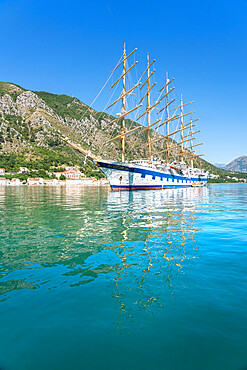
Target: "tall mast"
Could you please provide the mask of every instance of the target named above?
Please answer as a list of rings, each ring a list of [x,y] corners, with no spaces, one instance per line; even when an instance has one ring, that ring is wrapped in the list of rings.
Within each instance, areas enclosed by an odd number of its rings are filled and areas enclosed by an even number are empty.
[[[126,81],[126,53],[125,44],[124,42],[123,57],[123,82],[122,101],[122,116],[123,114],[122,123],[122,127],[121,131],[122,139],[122,162],[126,161],[125,160],[125,135],[126,131],[125,124],[125,117],[124,115],[126,111],[125,112],[126,100],[126,85],[125,87]]]
[[[147,91],[148,109],[148,158],[151,163],[151,133],[150,129],[151,119],[150,100],[150,71],[149,58],[149,54],[147,54],[147,74],[148,78],[147,85]]]
[[[181,161],[183,162],[184,158],[184,154],[183,147],[184,149],[183,145],[184,135],[183,130],[184,132],[183,117],[183,104],[182,93],[181,96],[181,102],[180,100],[181,106]]]
[[[141,99],[139,103],[140,104],[147,96],[147,106],[146,110],[135,120],[137,121],[144,116],[147,115],[148,119],[148,126],[138,132],[141,133],[147,130],[148,132],[148,139],[145,145],[148,145],[148,157],[149,163],[152,159],[151,152],[151,128],[159,122],[162,120],[160,119],[151,124],[151,113],[154,108],[160,103],[163,98],[162,98],[157,101],[152,105],[151,106],[150,92],[154,87],[157,83],[155,81],[151,86],[150,80],[154,73],[155,73],[155,68],[150,74],[150,68],[155,61],[154,59],[150,64],[149,61],[149,53],[147,56],[147,67],[140,78],[141,79],[147,72],[147,78],[143,84],[141,85],[140,90],[147,84],[147,91]]]
[[[193,127],[192,123],[193,121],[191,117],[190,124],[190,141],[191,147],[190,145],[191,157],[191,168],[193,168],[193,156],[192,152],[193,146],[193,136],[192,125]]]
[[[112,124],[121,120],[122,123],[121,126],[120,134],[113,138],[107,141],[105,144],[109,143],[115,140],[121,139],[122,147],[122,162],[126,161],[125,160],[125,145],[126,135],[132,133],[140,128],[140,126],[136,127],[133,129],[126,129],[126,116],[142,106],[142,104],[137,105],[133,108],[126,112],[126,100],[128,95],[132,94],[135,89],[141,84],[140,82],[135,85],[126,92],[126,76],[129,72],[139,61],[135,61],[127,70],[126,67],[126,60],[137,50],[136,48],[129,54],[126,56],[125,42],[124,44],[123,51],[123,57],[122,59],[113,70],[112,73],[120,66],[123,64],[123,69],[122,74],[113,84],[110,88],[110,90],[115,86],[122,80],[122,92],[120,96],[112,103],[105,109],[108,109],[113,106],[118,102],[122,101],[122,106],[121,113],[116,113],[117,117],[109,123]]]
[[[200,132],[200,130],[194,131],[193,133],[193,127],[196,125],[192,123],[199,120],[198,119],[194,119],[194,121],[191,117],[189,125],[188,123],[183,127],[184,129],[189,128],[189,133],[185,136],[183,136],[183,141],[184,142],[190,141],[190,145],[187,149],[189,150],[189,153],[191,161],[191,168],[193,168],[193,159],[194,155],[193,148],[197,146],[202,145],[202,143],[193,145],[193,140],[195,140],[195,139],[194,135]],[[185,154],[186,152],[188,150],[185,150]],[[184,140],[185,139],[186,137],[186,140]]]
[[[168,77],[168,73],[167,72],[166,87],[166,118],[167,122],[166,120],[167,134],[167,161],[169,164],[169,106],[168,102],[169,104],[168,89],[169,91],[168,85],[169,81]]]
[[[179,145],[184,143],[190,140],[183,140],[189,135],[185,136],[184,135],[184,131],[190,128],[190,124],[183,124],[183,119],[182,122],[182,127],[170,133],[169,130],[169,125],[168,128],[168,134],[164,136],[154,139],[151,140],[150,144],[156,143],[157,142],[161,140],[166,140],[170,138],[170,136],[172,136],[177,133],[183,131],[182,136],[181,143],[180,141]],[[175,114],[175,115],[167,119],[163,122],[158,124],[155,129],[157,129],[163,125],[171,122],[175,120],[180,119],[190,114],[194,113],[194,111],[192,111],[187,113],[183,113],[179,115]],[[176,147],[178,146],[172,146],[168,145],[166,149],[154,154],[160,154],[166,152],[170,152],[171,149]],[[185,104],[183,103],[176,107],[170,110],[170,112],[179,109],[184,106],[193,103],[191,102]],[[165,109],[167,109],[167,106],[174,102],[176,100],[174,99],[167,104],[161,109],[160,109],[158,113],[159,113]],[[169,80],[167,79],[168,82],[166,84],[160,91],[161,91],[166,88],[167,85],[174,80]],[[167,92],[160,100],[160,101],[164,98],[168,96]],[[156,122],[150,125],[150,127],[151,127],[159,122],[160,121],[156,121]],[[139,130],[139,134],[148,129],[146,128],[140,131]],[[170,93],[175,88],[171,88],[168,93]],[[146,143],[139,148],[141,148],[146,145],[148,144]],[[193,123],[192,127],[196,126]],[[197,119],[193,121],[192,122],[198,121],[197,120]],[[169,116],[169,110],[168,112],[168,118]]]
[[[174,134],[182,131],[182,138],[181,142],[184,142],[184,131],[190,127],[187,123],[184,127],[183,121],[183,117],[194,112],[189,112],[185,114],[183,112],[183,106],[193,103],[191,102],[183,104],[182,98],[179,106],[170,110],[169,111],[169,107],[176,99],[169,101],[169,94],[175,89],[174,87],[169,90],[168,85],[175,80],[173,79],[169,80],[167,75],[166,83],[159,91],[160,92],[164,89],[165,93],[160,99],[157,104],[166,98],[166,102],[164,107],[160,109],[157,113],[158,114],[165,110],[166,114],[166,118],[163,122],[158,124],[155,128],[156,130],[163,125],[166,124],[167,135],[157,138],[151,140],[151,141],[144,144],[139,148],[141,148],[149,144],[149,145],[157,142],[161,140],[166,140],[166,149],[160,152],[156,153],[157,154],[165,152],[167,153],[167,160],[169,160],[170,150],[171,148],[169,140],[170,136],[174,135]],[[170,127],[169,123],[177,119],[181,119],[182,125],[179,129],[170,133]],[[149,129],[158,123],[161,119],[148,126],[140,131],[139,130],[139,134]],[[178,109],[182,109],[180,114],[175,114],[170,118],[170,112]],[[153,88],[151,86],[150,90]],[[145,97],[148,94],[146,93]]]
[[[182,95],[181,93],[180,106],[177,107],[172,109],[171,111],[174,110],[178,110],[176,109],[180,108],[180,131],[181,143],[180,152],[180,156],[182,163],[184,160],[184,138],[187,137],[187,136],[184,137],[184,131],[186,128],[190,128],[190,125],[189,127],[187,126],[188,124],[184,126],[184,116],[194,113],[194,111],[184,114],[184,106],[185,106],[194,102],[192,101],[184,104],[183,102]],[[187,139],[186,141],[188,141]]]

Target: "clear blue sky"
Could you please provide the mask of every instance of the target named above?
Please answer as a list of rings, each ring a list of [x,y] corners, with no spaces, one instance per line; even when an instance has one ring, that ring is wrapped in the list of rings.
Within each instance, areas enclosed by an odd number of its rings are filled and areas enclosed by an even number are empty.
[[[211,162],[227,163],[240,155],[247,155],[247,93],[247,0],[167,1],[129,1],[99,1],[9,0],[0,0],[0,22],[1,26],[0,45],[0,80],[16,83],[30,90],[41,90],[57,93],[63,93],[76,96],[89,105],[102,86],[121,55],[123,41],[127,44],[128,51],[138,47],[138,60],[145,60],[145,56],[148,51],[151,57],[156,59],[157,76],[163,76],[168,71],[170,77],[175,77],[177,97],[182,92],[185,101],[194,100],[196,113],[200,120],[200,139],[206,144],[200,150],[207,155],[203,157]],[[101,111],[104,107],[103,97],[95,103],[94,108]]]

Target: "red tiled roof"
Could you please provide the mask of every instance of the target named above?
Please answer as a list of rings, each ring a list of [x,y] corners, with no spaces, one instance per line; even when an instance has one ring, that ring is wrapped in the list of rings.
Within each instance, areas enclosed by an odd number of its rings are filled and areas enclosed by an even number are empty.
[[[44,180],[42,178],[28,178],[27,181],[35,181]]]

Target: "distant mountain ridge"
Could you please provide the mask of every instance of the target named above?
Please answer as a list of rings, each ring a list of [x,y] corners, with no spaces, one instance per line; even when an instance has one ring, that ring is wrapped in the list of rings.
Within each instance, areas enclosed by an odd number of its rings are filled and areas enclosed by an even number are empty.
[[[219,168],[223,169],[226,165],[227,164],[218,163],[214,163],[214,165],[218,168]]]
[[[232,161],[223,168],[230,171],[232,171],[246,173],[247,173],[247,156],[240,156]]]

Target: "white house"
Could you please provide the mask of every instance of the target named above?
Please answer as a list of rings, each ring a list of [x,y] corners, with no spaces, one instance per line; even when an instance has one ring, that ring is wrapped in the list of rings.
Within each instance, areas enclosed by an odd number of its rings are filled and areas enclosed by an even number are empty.
[[[0,175],[5,175],[5,168],[0,168]]]
[[[67,180],[68,179],[81,179],[82,175],[82,173],[78,170],[75,171],[74,169],[69,169],[71,170],[66,170],[64,173],[64,174]]]
[[[51,179],[47,180],[44,180],[44,185],[50,185],[55,186],[53,185],[58,185],[58,179]]]
[[[209,178],[216,179],[220,178],[219,177],[219,175],[211,174],[210,173]]]
[[[79,167],[75,166],[76,167],[72,167],[66,166],[65,169],[67,171],[74,170],[72,171],[78,172],[79,171]]]
[[[20,179],[16,178],[14,178],[10,180],[10,185],[15,186],[19,186],[21,183]]]
[[[3,185],[7,185],[7,179],[5,178],[0,178],[0,186]]]
[[[28,178],[27,180],[27,184],[31,186],[34,185],[44,185],[44,179],[42,178]]]

